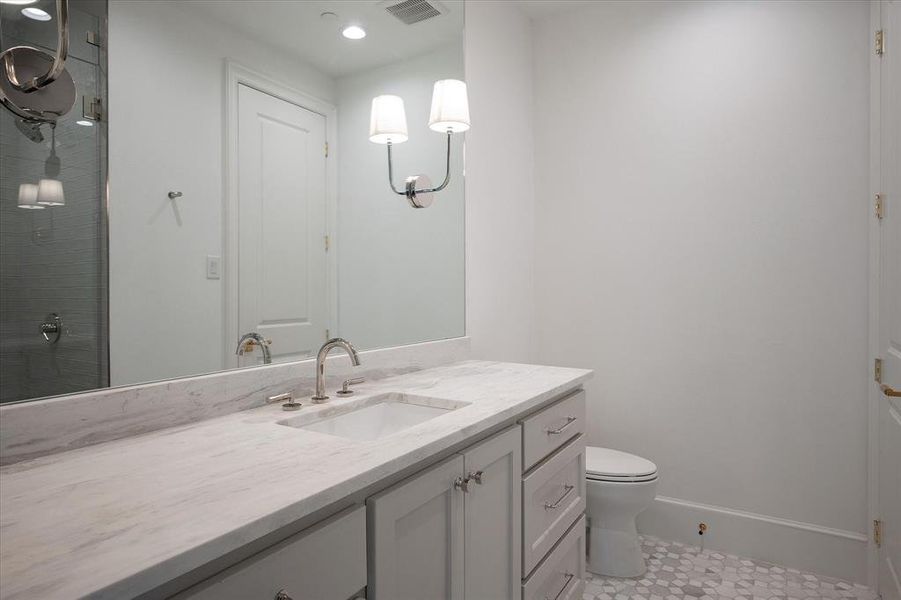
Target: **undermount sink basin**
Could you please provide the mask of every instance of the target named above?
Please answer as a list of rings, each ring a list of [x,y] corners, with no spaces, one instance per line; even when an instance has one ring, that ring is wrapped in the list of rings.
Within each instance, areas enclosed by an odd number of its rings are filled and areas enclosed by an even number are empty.
[[[467,405],[467,403],[417,396],[401,393],[386,393],[361,399],[360,402],[336,407],[332,410],[327,409],[314,415],[301,415],[278,423],[282,425],[355,440],[368,441],[384,437],[445,414]]]

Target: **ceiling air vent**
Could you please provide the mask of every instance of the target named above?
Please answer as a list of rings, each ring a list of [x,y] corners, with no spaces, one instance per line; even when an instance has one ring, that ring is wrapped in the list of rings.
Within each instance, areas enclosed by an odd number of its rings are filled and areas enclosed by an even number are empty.
[[[447,11],[440,3],[434,0],[403,0],[399,2],[396,0],[391,0],[382,4],[386,11],[404,23],[410,25],[439,16]]]

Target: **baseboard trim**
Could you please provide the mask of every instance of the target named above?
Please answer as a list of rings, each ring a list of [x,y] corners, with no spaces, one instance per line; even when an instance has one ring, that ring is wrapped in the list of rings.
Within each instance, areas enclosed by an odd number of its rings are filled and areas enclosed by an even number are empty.
[[[822,534],[836,536],[865,543],[869,542],[867,535],[857,532],[827,527],[805,522],[798,521],[724,507],[700,503],[664,496],[658,496],[655,501],[689,507],[739,517],[746,518]]]
[[[654,504],[639,517],[639,530],[644,533],[667,539],[698,545],[697,526],[699,522],[706,522],[709,528],[703,539],[706,548],[732,553],[864,584],[867,578],[867,557],[868,537],[865,533],[821,526],[816,524],[658,495]]]

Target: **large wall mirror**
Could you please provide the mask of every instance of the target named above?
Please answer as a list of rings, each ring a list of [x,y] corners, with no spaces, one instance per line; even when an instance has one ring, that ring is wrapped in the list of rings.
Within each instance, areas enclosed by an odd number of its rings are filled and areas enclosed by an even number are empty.
[[[343,336],[363,350],[464,336],[464,228],[463,135],[446,135],[429,128],[435,82],[463,77],[463,1],[419,2],[381,1],[151,0],[40,0],[0,5],[1,50],[28,45],[34,53],[14,52],[21,80],[50,69],[57,52],[61,5],[70,44],[61,77],[29,96],[1,81],[0,136],[0,401],[7,402],[309,358],[328,337]],[[428,207],[419,210],[389,186],[386,146],[370,142],[371,101],[382,94],[402,97],[408,129],[405,144],[392,144],[395,184],[403,190],[405,176],[424,173],[440,184],[448,164],[447,141],[450,137],[449,182]]]

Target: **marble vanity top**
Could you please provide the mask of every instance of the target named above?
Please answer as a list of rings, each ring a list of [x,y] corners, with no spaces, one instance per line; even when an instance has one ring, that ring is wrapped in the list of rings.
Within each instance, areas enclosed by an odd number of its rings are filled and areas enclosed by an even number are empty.
[[[276,404],[187,425],[22,462],[0,469],[0,598],[124,598],[142,594],[226,554],[512,418],[587,380],[592,372],[578,369],[476,361],[468,361],[362,384],[354,396],[346,400],[334,397],[327,406],[306,405],[298,412],[286,413]],[[361,442],[280,425],[279,421],[336,407],[371,394],[395,391],[470,404],[382,439]]]

